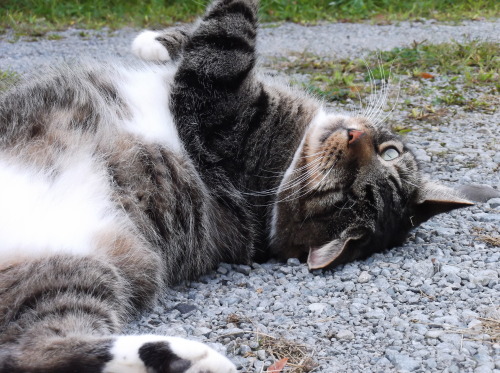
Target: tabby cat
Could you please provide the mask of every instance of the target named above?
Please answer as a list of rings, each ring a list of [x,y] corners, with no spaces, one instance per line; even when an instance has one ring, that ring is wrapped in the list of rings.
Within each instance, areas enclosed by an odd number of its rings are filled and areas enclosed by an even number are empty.
[[[400,138],[370,118],[330,114],[319,101],[259,75],[256,70],[257,0],[216,0],[196,24],[160,32],[146,31],[134,41],[133,51],[147,61],[133,66],[85,64],[42,72],[4,93],[0,100],[0,372],[119,372],[235,372],[234,364],[203,344],[174,337],[148,335],[128,336],[118,334],[128,319],[151,304],[165,286],[206,273],[220,262],[245,263],[268,256],[304,258],[312,270],[362,257],[401,243],[410,229],[433,215],[471,204],[452,190],[426,181],[420,174],[416,160]]]

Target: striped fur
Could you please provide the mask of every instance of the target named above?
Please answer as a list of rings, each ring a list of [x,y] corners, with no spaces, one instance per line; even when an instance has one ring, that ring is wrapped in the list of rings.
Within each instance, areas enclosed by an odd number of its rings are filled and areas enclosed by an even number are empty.
[[[216,0],[194,26],[144,34],[134,42],[133,51],[144,59],[163,62],[129,67],[84,65],[43,72],[10,90],[0,98],[0,175],[5,176],[0,189],[0,372],[235,372],[234,366],[227,359],[201,344],[172,337],[119,335],[122,325],[133,315],[152,303],[165,286],[206,273],[221,261],[243,263],[273,255],[284,257],[307,257],[312,269],[359,257],[400,243],[412,225],[439,212],[469,204],[449,190],[427,183],[420,175],[414,158],[397,137],[368,119],[344,117],[327,112],[312,98],[262,77],[256,71],[257,0]],[[388,148],[398,151],[396,160],[382,160]]]

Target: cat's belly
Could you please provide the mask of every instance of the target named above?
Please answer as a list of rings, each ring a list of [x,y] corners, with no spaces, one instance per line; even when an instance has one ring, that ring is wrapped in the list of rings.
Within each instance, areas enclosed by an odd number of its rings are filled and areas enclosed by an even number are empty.
[[[89,255],[96,250],[98,236],[111,229],[116,230],[118,212],[111,200],[107,177],[102,169],[91,159],[90,155],[80,154],[69,160],[70,167],[62,167],[53,172],[37,169],[7,160],[0,155],[0,267],[26,259],[55,254]]]

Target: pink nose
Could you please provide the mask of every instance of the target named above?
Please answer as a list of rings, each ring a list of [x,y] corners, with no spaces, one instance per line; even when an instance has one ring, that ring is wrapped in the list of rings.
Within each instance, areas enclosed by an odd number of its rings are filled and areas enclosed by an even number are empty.
[[[364,135],[364,132],[359,130],[353,129],[348,129],[348,135],[349,137],[348,144],[352,144],[356,142],[356,141]]]

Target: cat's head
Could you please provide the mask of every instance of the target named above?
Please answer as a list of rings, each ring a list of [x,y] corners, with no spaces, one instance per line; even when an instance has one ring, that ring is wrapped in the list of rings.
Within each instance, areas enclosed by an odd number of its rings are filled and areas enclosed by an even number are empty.
[[[375,126],[366,118],[331,115],[320,112],[310,124],[281,183],[273,210],[271,234],[271,242],[273,253],[283,258],[297,257],[306,258],[310,269],[320,268],[353,260],[401,244],[411,229],[436,214],[473,204],[451,189],[431,182],[424,178],[420,172],[415,157],[399,137],[383,126]]]

